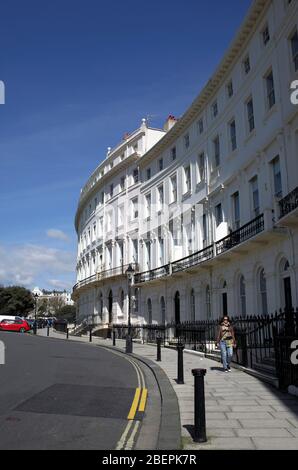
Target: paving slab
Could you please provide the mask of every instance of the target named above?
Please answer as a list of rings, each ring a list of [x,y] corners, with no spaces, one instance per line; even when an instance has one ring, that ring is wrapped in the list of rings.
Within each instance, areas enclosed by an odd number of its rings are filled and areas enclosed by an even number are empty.
[[[264,437],[257,438],[253,437],[252,439],[257,449],[261,450],[265,449],[266,450],[298,450],[298,438],[284,438],[280,437],[278,438],[272,437],[262,438]]]
[[[265,428],[252,428],[250,429],[239,429],[235,430],[236,434],[240,437],[250,437],[254,438],[260,437],[264,437],[268,438],[268,436],[273,437],[286,437],[290,438],[293,437],[291,433],[287,429],[283,428],[275,428],[271,429]]]

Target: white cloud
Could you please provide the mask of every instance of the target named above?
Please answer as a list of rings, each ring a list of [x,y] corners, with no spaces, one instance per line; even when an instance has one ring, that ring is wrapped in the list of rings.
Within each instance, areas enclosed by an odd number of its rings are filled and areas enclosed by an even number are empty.
[[[58,290],[70,290],[72,286],[72,283],[68,282],[64,280],[55,279],[52,279],[48,280],[48,282],[49,286],[50,285],[54,288]]]
[[[46,233],[49,238],[52,238],[64,241],[69,241],[69,237],[61,230],[57,229],[48,229]]]
[[[0,283],[7,285],[12,284],[23,285],[29,288],[36,284],[42,287],[47,287],[46,284],[54,286],[53,281],[57,283],[55,287],[65,288],[64,283],[69,289],[72,285],[75,271],[75,254],[71,252],[63,250],[51,248],[44,246],[28,244],[22,245],[12,245],[0,246]]]

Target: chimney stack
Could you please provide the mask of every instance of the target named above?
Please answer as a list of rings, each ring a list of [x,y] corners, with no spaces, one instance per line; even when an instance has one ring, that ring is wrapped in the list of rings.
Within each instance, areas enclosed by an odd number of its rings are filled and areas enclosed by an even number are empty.
[[[177,120],[174,115],[169,115],[163,127],[164,131],[167,132],[176,124]]]

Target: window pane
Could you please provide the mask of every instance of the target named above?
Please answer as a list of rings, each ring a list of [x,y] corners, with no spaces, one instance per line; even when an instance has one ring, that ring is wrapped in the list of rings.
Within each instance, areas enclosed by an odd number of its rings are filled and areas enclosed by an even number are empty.
[[[271,71],[267,77],[266,76],[267,95],[268,104],[269,110],[275,103],[275,98],[274,83],[273,74]]]
[[[294,64],[295,70],[296,72],[298,69],[298,37],[297,30],[293,36],[292,36],[291,40],[292,56]]]

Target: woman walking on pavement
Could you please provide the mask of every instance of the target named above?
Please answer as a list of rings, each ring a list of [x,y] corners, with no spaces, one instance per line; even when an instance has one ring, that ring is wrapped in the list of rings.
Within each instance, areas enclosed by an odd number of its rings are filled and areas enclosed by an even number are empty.
[[[220,347],[221,353],[221,357],[224,370],[226,372],[230,371],[230,363],[232,359],[233,353],[233,347],[236,347],[236,343],[234,331],[229,318],[227,315],[224,315],[220,323],[219,331],[218,332],[217,343]]]

